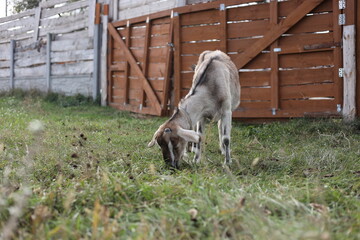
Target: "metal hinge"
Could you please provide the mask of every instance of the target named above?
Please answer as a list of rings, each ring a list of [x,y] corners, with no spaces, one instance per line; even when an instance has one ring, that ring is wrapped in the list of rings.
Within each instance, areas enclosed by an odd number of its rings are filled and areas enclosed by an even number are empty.
[[[220,4],[220,11],[224,11],[225,9],[225,4]]]
[[[175,51],[175,47],[173,43],[172,42],[168,42],[167,45],[170,47],[171,51]]]
[[[345,14],[339,14],[338,20],[338,24],[341,25],[345,25],[345,21],[346,17],[345,19]]]
[[[276,108],[272,108],[272,115],[276,115],[277,108],[276,110]]]
[[[341,104],[337,104],[337,112],[340,113],[342,112],[342,108]]]
[[[338,71],[338,76],[341,78],[345,77],[344,76],[344,68],[339,68]]]
[[[339,9],[341,10],[346,8],[346,1],[344,0],[339,0]]]

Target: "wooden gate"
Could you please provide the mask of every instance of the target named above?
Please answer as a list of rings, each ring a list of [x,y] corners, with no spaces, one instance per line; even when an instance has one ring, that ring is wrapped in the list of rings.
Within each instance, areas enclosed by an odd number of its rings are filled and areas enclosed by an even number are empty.
[[[108,54],[108,99],[109,105],[122,110],[162,116],[167,114],[168,104],[172,54],[171,47],[168,43],[172,43],[172,21],[170,21],[170,15],[162,15],[159,17],[144,17],[108,24],[108,30],[110,34],[108,45],[109,50]]]
[[[238,66],[241,88],[241,103],[233,116],[237,118],[266,118],[299,117],[309,115],[338,115],[342,106],[342,78],[338,75],[342,64],[342,57],[341,45],[342,29],[339,23],[339,16],[342,12],[338,0],[299,0],[277,1],[243,0],[227,0],[181,7],[140,18],[109,24],[109,31],[111,35],[109,45],[109,97],[110,105],[127,110],[158,115],[166,114],[169,104],[176,106],[180,99],[186,95],[191,86],[193,72],[191,66],[196,63],[199,55],[202,51],[219,49],[227,53]],[[173,101],[169,101],[171,68],[173,71]],[[158,34],[156,29],[162,32]],[[174,52],[172,56],[172,44]]]

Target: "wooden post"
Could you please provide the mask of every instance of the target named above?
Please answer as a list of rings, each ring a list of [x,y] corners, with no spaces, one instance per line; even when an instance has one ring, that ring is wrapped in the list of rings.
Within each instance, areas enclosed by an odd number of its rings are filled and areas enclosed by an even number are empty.
[[[343,78],[339,76],[339,71],[343,66],[342,53],[342,49],[340,46],[333,48],[334,67],[333,68],[333,80],[335,84],[337,90],[335,93],[335,101],[337,112],[341,113],[343,106]],[[333,35],[334,41],[335,43],[343,41],[342,40],[342,25],[339,24],[339,17],[342,12],[342,11],[339,7],[339,2],[337,1],[333,1],[332,5],[333,11]]]
[[[109,105],[112,101],[113,93],[113,85],[112,70],[113,69],[109,68],[107,70],[107,102]],[[109,34],[108,35],[107,55],[107,64],[110,65],[112,64],[113,60],[113,37]],[[109,25],[112,25],[109,22],[107,27],[109,30]]]
[[[278,48],[278,42],[276,39],[276,41],[272,43],[271,48],[270,58],[271,64],[271,101],[272,115],[276,115],[276,112],[279,108],[279,67],[278,52],[282,50]],[[278,23],[278,1],[276,0],[271,0],[270,5],[270,21],[271,27],[275,27]]]
[[[51,86],[51,45],[52,37],[50,33],[47,33],[47,38],[46,55],[46,76],[47,90],[48,94],[50,92],[52,87]]]
[[[101,10],[101,4],[97,2],[95,11],[94,34],[93,40],[94,42],[94,49],[93,70],[93,87],[92,96],[93,100],[96,100],[99,90],[99,80],[98,82],[99,76],[99,72],[100,66],[99,68],[100,50],[100,38],[99,40],[100,32],[100,28],[101,18],[100,14]]]
[[[41,9],[42,7],[40,6],[36,8],[35,13],[34,31],[33,41],[37,41],[39,32],[39,28],[41,15]]]
[[[354,0],[350,0],[346,2],[345,15],[346,19],[345,22],[346,26],[344,26],[343,31],[343,53],[344,75],[344,97],[343,116],[345,121],[351,121],[355,120],[356,114],[356,49],[355,47],[356,43],[355,38],[356,34],[355,21],[355,4]]]
[[[164,76],[165,76],[163,87],[163,96],[162,111],[162,115],[168,115],[168,104],[170,85],[172,68],[173,50],[173,34],[174,24],[173,11],[171,11],[170,20],[170,27],[168,43],[167,50],[166,61],[167,67],[166,67]]]
[[[130,82],[129,84],[130,67],[129,63],[126,59],[125,74],[125,78],[124,91],[125,89],[124,98],[124,105],[128,104],[129,102],[129,90]],[[130,23],[128,20],[127,22],[125,36],[126,39],[125,40],[126,47],[128,50],[130,46],[130,42],[131,38],[130,39],[131,32],[131,28]]]
[[[356,69],[355,46],[355,25],[350,25],[348,26],[344,26],[343,31],[343,47],[344,69],[344,97],[343,116],[346,121],[354,121],[356,114]]]
[[[174,29],[174,49],[175,47],[174,54],[174,103],[172,107],[175,107],[180,102],[181,96],[181,48],[180,44],[181,32],[180,17],[178,13],[174,11],[173,21],[174,21],[173,25]]]
[[[10,89],[14,89],[15,88],[14,77],[14,65],[15,59],[14,55],[15,49],[15,40],[11,40],[10,43]]]
[[[148,57],[149,49],[151,37],[151,24],[149,16],[148,18],[147,16],[146,25],[145,42],[144,47],[143,64],[142,68],[144,76],[147,77],[148,71],[148,64],[149,66]],[[140,105],[139,107],[141,111],[143,107],[146,107],[146,104],[145,99],[146,95],[144,89],[144,84],[143,82],[140,98]]]
[[[227,53],[227,12],[225,3],[221,3],[219,8],[220,12],[220,50],[224,52],[225,53]]]
[[[101,104],[102,106],[106,106],[107,100],[107,44],[108,38],[107,40],[108,35],[107,30],[108,22],[109,6],[107,3],[104,7],[102,19],[102,27],[101,56],[101,77],[100,75],[101,87],[100,91],[101,93]]]
[[[96,0],[87,0],[89,1],[88,14],[89,23],[88,28],[88,35],[89,37],[93,37],[94,31],[94,26],[95,10]],[[116,1],[118,0],[114,0]]]
[[[169,37],[167,46],[166,57],[166,65],[165,72],[164,76],[165,76],[164,80],[163,89],[162,106],[161,104],[162,111],[161,115],[163,116],[169,114],[169,110],[168,108],[170,85],[173,63],[173,51],[174,43],[173,45],[174,38],[173,40],[174,26],[174,13],[175,12],[171,11],[170,18],[170,26]]]
[[[120,0],[113,0],[113,13],[112,20],[114,21],[118,19],[119,10],[118,8],[118,4]]]
[[[357,0],[355,8],[356,10],[356,23],[355,21],[356,29],[356,58],[359,59],[360,57],[360,4]],[[360,61],[358,60],[356,64],[357,68],[357,103],[356,101],[357,107],[357,115],[359,118],[360,114]]]

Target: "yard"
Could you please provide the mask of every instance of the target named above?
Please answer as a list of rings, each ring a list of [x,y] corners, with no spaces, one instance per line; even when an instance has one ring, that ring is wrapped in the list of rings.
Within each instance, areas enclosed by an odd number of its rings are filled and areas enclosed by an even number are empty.
[[[86,99],[78,97],[67,98],[56,95],[44,97],[15,94],[0,97],[0,226],[4,236],[14,229],[15,239],[267,239],[360,239],[360,122],[345,125],[340,119],[301,119],[263,124],[248,124],[238,121],[233,121],[232,144],[233,163],[230,169],[222,167],[223,158],[219,152],[216,124],[208,124],[205,149],[201,165],[197,166],[184,162],[178,172],[165,167],[159,148],[147,148],[147,144],[158,127],[165,119],[122,112],[88,103]]]

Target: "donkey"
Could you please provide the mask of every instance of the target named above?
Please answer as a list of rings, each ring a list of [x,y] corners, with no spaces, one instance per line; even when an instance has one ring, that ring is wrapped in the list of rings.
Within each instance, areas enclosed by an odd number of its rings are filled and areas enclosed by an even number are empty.
[[[183,156],[188,142],[193,143],[192,151],[195,153],[194,162],[200,163],[201,155],[201,143],[204,131],[204,124],[206,119],[218,121],[218,125],[220,149],[225,158],[224,164],[231,164],[230,149],[230,136],[231,130],[232,112],[240,103],[240,86],[238,74],[238,70],[235,65],[226,54],[218,50],[214,51],[205,51],[200,54],[198,62],[195,69],[192,86],[188,94],[180,102],[177,108],[170,119],[160,126],[149,143],[148,147],[154,146],[156,142],[161,148],[164,160],[168,164],[175,168],[179,168],[179,163]]]

